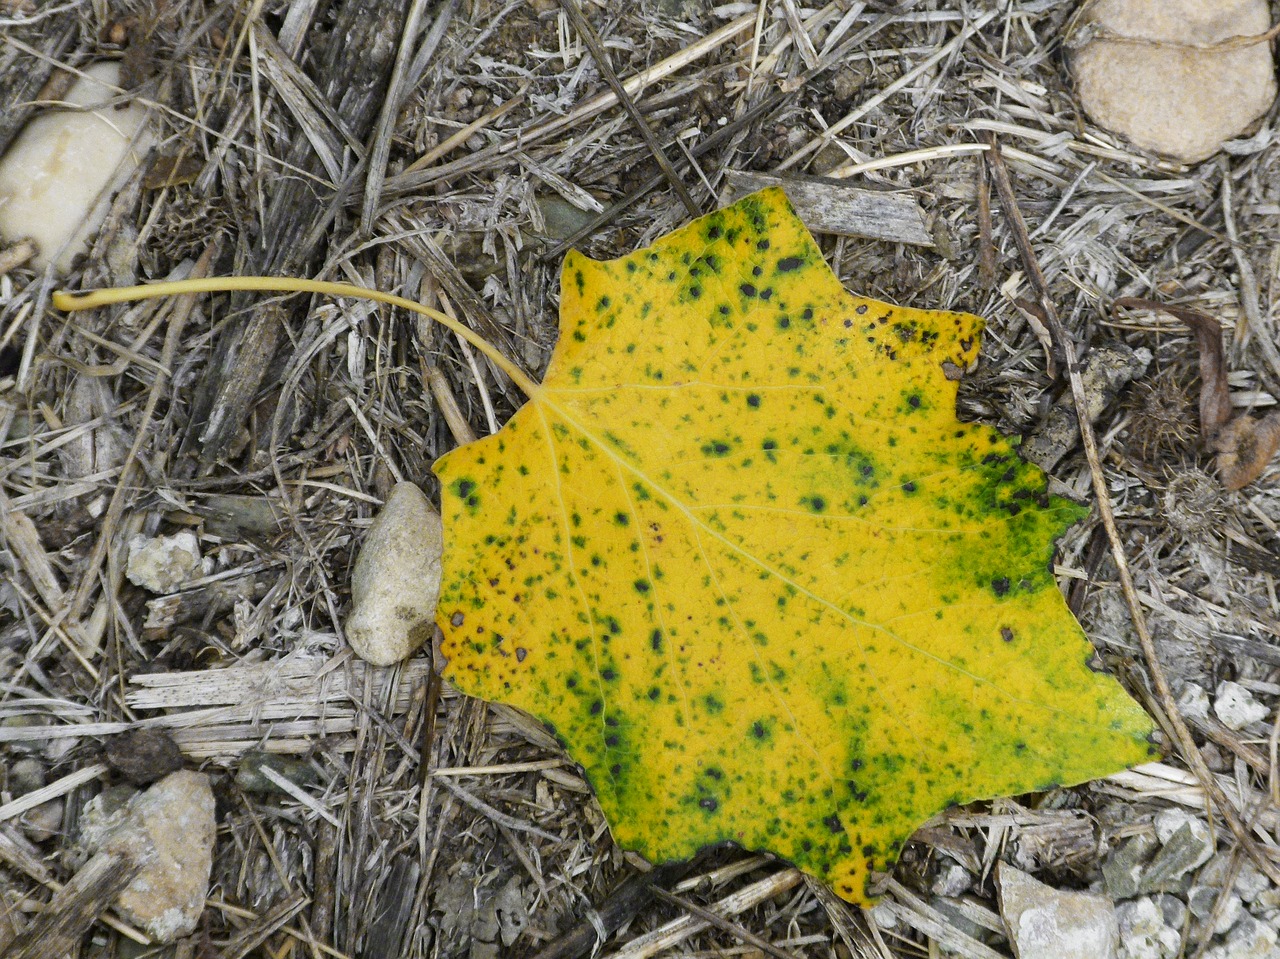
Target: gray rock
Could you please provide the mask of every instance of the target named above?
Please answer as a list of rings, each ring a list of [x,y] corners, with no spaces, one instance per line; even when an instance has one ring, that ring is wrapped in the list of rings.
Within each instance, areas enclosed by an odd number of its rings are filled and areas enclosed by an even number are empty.
[[[1269,712],[1268,707],[1258,701],[1248,689],[1232,681],[1222,681],[1215,692],[1214,711],[1220,721],[1230,729],[1239,730],[1266,717]]]
[[[111,768],[136,787],[145,786],[183,768],[184,760],[180,748],[168,733],[162,730],[147,728],[139,728],[108,738],[103,754]]]
[[[314,767],[307,761],[293,757],[269,753],[258,750],[250,750],[241,757],[236,776],[236,784],[247,792],[285,794],[285,790],[262,773],[263,768],[269,769],[285,780],[303,789],[315,785],[320,779]]]
[[[891,903],[885,902],[879,902],[869,910],[870,919],[879,930],[892,931],[898,927],[899,921]]]
[[[1265,892],[1272,887],[1270,879],[1250,861],[1245,859],[1241,864],[1233,886],[1234,890],[1245,903],[1253,903]]]
[[[153,939],[167,944],[195,930],[208,892],[215,828],[215,804],[208,777],[200,773],[179,770],[122,803],[123,793],[109,789],[88,804],[81,822],[81,843],[89,852],[122,851],[143,861],[143,868],[121,894],[115,907],[125,919],[145,930]]]
[[[1168,810],[1156,816],[1155,827],[1163,845],[1143,872],[1140,883],[1144,890],[1151,891],[1174,886],[1184,876],[1210,859],[1214,851],[1214,843],[1206,822],[1180,810]]]
[[[544,223],[546,236],[556,240],[563,240],[573,235],[593,221],[597,214],[578,208],[557,194],[538,196],[536,201]]]
[[[1204,925],[1213,916],[1222,892],[1221,885],[1214,883],[1199,883],[1190,887],[1187,894],[1189,911]],[[1244,912],[1243,903],[1239,896],[1233,893],[1228,895],[1217,913],[1215,922],[1208,935],[1221,934],[1230,929]]]
[[[1204,959],[1268,959],[1275,948],[1280,934],[1274,924],[1263,923],[1248,915],[1244,915],[1230,930],[1224,943],[1211,948],[1204,953]]]
[[[1179,955],[1182,942],[1180,928],[1172,926],[1167,920],[1161,907],[1153,898],[1143,897],[1119,904],[1116,909],[1119,932],[1119,959],[1170,959]]]
[[[1149,835],[1141,834],[1127,839],[1107,858],[1102,867],[1105,890],[1112,899],[1119,900],[1132,898],[1144,891],[1142,880],[1146,865],[1159,842]]]
[[[9,769],[8,786],[14,798],[20,797],[43,787],[47,781],[47,777],[44,765],[40,760],[30,757],[25,757],[13,761]]]
[[[441,581],[442,523],[422,492],[415,484],[404,482],[396,485],[371,527],[360,549],[352,574],[352,610],[346,624],[346,637],[357,655],[376,666],[391,666],[412,654],[430,637]]]
[[[1009,933],[1009,939],[1017,959],[1113,959],[1116,955],[1118,936],[1117,918],[1112,903],[1103,897],[1091,894],[1059,891],[1001,862],[997,868],[1000,910]]]
[[[1189,910],[1185,902],[1176,896],[1168,894],[1159,894],[1152,897],[1160,908],[1166,925],[1177,930],[1182,930],[1187,922]]]
[[[1217,152],[1225,141],[1243,134],[1267,111],[1276,94],[1274,68],[1268,43],[1230,44],[1230,39],[1260,34],[1271,26],[1267,0],[1099,0],[1081,7],[1085,12],[1070,25],[1066,40],[1077,95],[1086,111],[1098,124],[1127,138],[1138,146],[1186,162],[1198,162]]]

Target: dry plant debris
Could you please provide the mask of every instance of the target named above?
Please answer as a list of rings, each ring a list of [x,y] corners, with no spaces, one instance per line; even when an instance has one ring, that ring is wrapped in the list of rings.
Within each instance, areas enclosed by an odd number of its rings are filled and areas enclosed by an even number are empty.
[[[66,92],[58,66],[128,58],[129,97],[152,103],[163,156],[114,193],[87,255],[54,284],[15,236],[0,254],[0,939],[79,908],[98,918],[74,944],[79,956],[124,955],[143,934],[108,908],[102,876],[76,871],[67,856],[87,802],[121,777],[103,760],[107,737],[139,728],[163,729],[214,785],[218,822],[211,891],[195,934],[167,953],[260,957],[534,955],[566,936],[593,948],[592,914],[608,917],[602,955],[756,955],[741,933],[793,957],[1011,956],[992,876],[1002,861],[1061,891],[1091,891],[1115,902],[1123,955],[1268,955],[1280,902],[1276,865],[1280,501],[1274,465],[1240,491],[1221,490],[1203,451],[1181,433],[1144,452],[1123,393],[1096,417],[1097,462],[1157,657],[1208,777],[1192,773],[1182,753],[1090,785],[951,809],[914,834],[874,912],[854,911],[779,862],[720,847],[653,885],[718,917],[714,923],[657,894],[612,898],[639,870],[616,846],[582,778],[539,723],[460,695],[436,676],[426,651],[387,671],[353,661],[342,632],[352,558],[378,506],[401,477],[438,496],[428,465],[470,433],[491,434],[521,401],[507,378],[451,335],[394,308],[307,298],[211,298],[62,315],[47,310],[49,291],[191,275],[281,271],[393,290],[456,315],[539,379],[552,348],[562,241],[604,260],[639,249],[690,217],[559,4],[465,0],[219,6],[195,0],[136,10],[75,0],[60,4],[0,3],[0,149],[44,101]],[[1126,295],[1195,307],[1231,331],[1227,373],[1234,404],[1263,415],[1279,394],[1280,159],[1270,122],[1211,163],[1177,166],[1120,143],[1081,114],[1059,56],[1070,0],[964,8],[937,0],[729,3],[659,0],[609,5],[580,2],[620,82],[702,212],[728,198],[730,171],[819,179],[911,198],[926,214],[933,245],[822,234],[822,253],[846,287],[919,309],[965,309],[990,320],[977,369],[958,386],[960,416],[1031,438],[1063,392],[1020,299],[1036,302],[999,206],[982,240],[981,133],[997,135],[1051,302],[1078,353],[1115,343],[1153,353],[1150,370],[1193,383],[1197,348],[1184,325],[1160,313],[1110,311]],[[1148,670],[1118,591],[1119,572],[1096,524],[1083,523],[1064,538],[1056,568],[1100,656],[1144,703],[1154,703]],[[125,579],[128,539],[194,531],[209,569],[175,593],[149,597]],[[1214,695],[1229,680],[1270,712],[1236,731],[1220,721]],[[1090,465],[1074,447],[1052,469],[1056,491],[1092,497]],[[258,770],[263,752],[303,765],[269,765],[274,792],[235,785],[244,757]],[[1204,828],[1166,828],[1175,808]],[[1226,811],[1249,826],[1244,842],[1227,826]]]
[[[1280,410],[1258,418],[1245,414],[1233,417],[1222,325],[1214,318],[1197,310],[1159,304],[1140,298],[1123,298],[1115,302],[1114,306],[1162,311],[1176,317],[1192,329],[1196,337],[1199,360],[1199,428],[1206,447],[1216,453],[1216,466],[1224,487],[1232,491],[1241,489],[1260,478],[1280,445]]]

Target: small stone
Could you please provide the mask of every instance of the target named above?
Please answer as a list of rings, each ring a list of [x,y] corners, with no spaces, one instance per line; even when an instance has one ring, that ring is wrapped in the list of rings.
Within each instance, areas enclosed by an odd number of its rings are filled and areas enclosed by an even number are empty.
[[[316,770],[309,762],[293,757],[269,753],[259,750],[251,750],[242,755],[236,777],[236,784],[246,792],[286,794],[285,790],[262,773],[263,769],[268,769],[283,779],[303,789],[314,785],[320,780]]]
[[[1210,701],[1208,693],[1204,688],[1194,682],[1186,682],[1183,687],[1177,700],[1177,706],[1180,714],[1189,719],[1208,719],[1210,708]]]
[[[48,782],[44,764],[37,759],[30,757],[24,757],[13,762],[9,769],[8,782],[8,788],[15,799],[43,787]]]
[[[376,666],[389,666],[411,655],[429,638],[440,588],[443,537],[441,521],[419,488],[410,482],[397,483],[371,527],[359,552],[352,574],[352,610],[346,624],[346,637],[357,655]]]
[[[1140,885],[1147,891],[1170,887],[1192,870],[1207,862],[1214,853],[1214,842],[1206,822],[1179,810],[1168,810],[1156,816],[1155,825],[1157,835],[1164,843],[1143,874]]]
[[[1000,910],[1009,933],[1009,939],[1017,959],[1039,959],[1050,956],[1060,959],[1111,959],[1116,956],[1118,929],[1116,914],[1112,903],[1102,896],[1085,893],[1059,891],[1001,862],[997,868]]]
[[[1240,896],[1245,903],[1253,903],[1263,893],[1272,887],[1270,879],[1250,861],[1246,859],[1241,864],[1233,886],[1234,891]]]
[[[1214,711],[1220,721],[1232,730],[1240,730],[1255,722],[1259,722],[1267,716],[1269,711],[1265,705],[1257,701],[1248,689],[1232,681],[1223,681],[1218,686],[1215,694]]]
[[[1235,894],[1228,895],[1219,909],[1218,902],[1222,892],[1221,886],[1210,884],[1192,885],[1187,894],[1189,910],[1200,922],[1207,922],[1217,911],[1212,934],[1222,934],[1231,928],[1244,911],[1242,900]]]
[[[1231,929],[1223,943],[1208,950],[1203,954],[1206,959],[1269,959],[1280,935],[1274,924],[1261,922],[1246,913]]]
[[[170,536],[149,537],[139,534],[130,539],[126,575],[131,582],[151,592],[162,595],[170,593],[192,578],[202,564],[198,540],[193,532],[185,530]]]
[[[947,898],[957,897],[968,891],[972,884],[973,878],[965,868],[957,863],[944,860],[931,887],[932,892],[937,896]]]
[[[147,850],[141,870],[120,895],[115,907],[126,920],[142,928],[151,938],[166,944],[195,930],[208,892],[215,828],[215,803],[208,776],[190,771],[178,771],[166,777],[121,805],[119,787],[105,792],[89,802],[82,820],[81,841],[90,853],[101,851],[124,851],[135,857],[142,848]]]
[[[878,929],[888,931],[897,928],[899,921],[892,905],[886,901],[882,901],[871,908],[870,917]]]
[[[1179,954],[1182,938],[1179,928],[1170,927],[1160,906],[1151,898],[1144,897],[1119,904],[1116,909],[1119,932],[1119,959],[1171,959]]]
[[[21,819],[21,824],[26,835],[32,842],[43,842],[61,832],[64,814],[64,800],[54,799],[41,804],[26,812]]]
[[[536,202],[544,222],[546,236],[556,240],[565,240],[593,222],[597,214],[587,211],[583,211],[557,194],[537,196]]]
[[[106,743],[105,756],[108,764],[133,785],[142,786],[152,783],[182,768],[184,764],[183,756],[176,742],[164,731],[144,728],[130,731],[110,738]]]
[[[1125,136],[1139,147],[1192,164],[1217,153],[1224,142],[1245,133],[1268,110],[1277,90],[1269,43],[1231,43],[1233,39],[1263,34],[1271,26],[1267,0],[1098,0],[1082,7],[1086,12],[1071,25],[1066,41],[1076,91],[1086,112],[1101,126]]]
[[[1182,930],[1187,922],[1189,910],[1185,902],[1174,895],[1168,894],[1158,894],[1152,898],[1160,908],[1166,925],[1176,930]]]
[[[1129,838],[1114,851],[1102,865],[1104,884],[1107,893],[1112,899],[1119,900],[1132,898],[1143,891],[1142,878],[1147,863],[1158,844],[1156,838],[1143,834]]]
[[[104,105],[115,97],[121,71],[120,64],[104,62],[84,67],[84,74],[61,99],[79,107],[103,107],[97,110],[47,109],[31,120],[0,160],[0,234],[10,241],[31,236],[40,249],[31,264],[40,270],[52,262],[59,272],[68,271],[75,256],[86,251],[88,238],[99,229],[107,209],[97,201],[120,178],[127,177],[147,153],[152,137],[142,129],[148,112],[136,102],[121,109]]]

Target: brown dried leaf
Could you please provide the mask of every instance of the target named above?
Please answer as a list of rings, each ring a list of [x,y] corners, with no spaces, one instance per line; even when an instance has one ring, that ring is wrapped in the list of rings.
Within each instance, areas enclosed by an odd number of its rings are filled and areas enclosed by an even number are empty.
[[[1217,467],[1224,486],[1229,490],[1238,490],[1248,485],[1260,476],[1280,445],[1280,410],[1258,420],[1245,414],[1230,422],[1218,436],[1214,444],[1217,454]]]

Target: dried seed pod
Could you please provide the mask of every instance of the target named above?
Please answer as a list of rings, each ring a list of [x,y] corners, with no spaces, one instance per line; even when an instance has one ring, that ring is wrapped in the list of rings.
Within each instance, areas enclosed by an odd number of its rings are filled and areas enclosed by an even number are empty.
[[[1168,525],[1189,540],[1198,540],[1220,526],[1223,515],[1222,493],[1219,483],[1202,469],[1193,467],[1177,470],[1169,479],[1161,501],[1162,510]]]
[[[1196,410],[1190,389],[1179,369],[1167,367],[1133,385],[1127,404],[1130,411],[1129,437],[1131,449],[1145,462],[1151,463],[1166,458],[1182,459],[1187,448],[1197,435]]]

